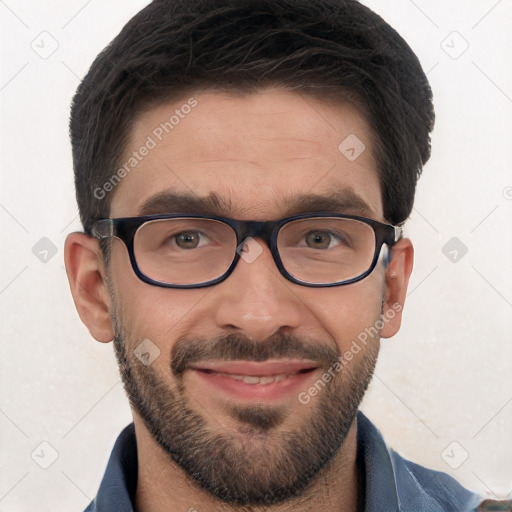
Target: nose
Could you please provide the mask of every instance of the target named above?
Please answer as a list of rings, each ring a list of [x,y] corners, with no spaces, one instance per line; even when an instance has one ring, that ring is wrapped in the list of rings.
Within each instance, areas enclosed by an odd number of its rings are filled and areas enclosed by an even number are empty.
[[[215,295],[213,299],[215,303],[215,319],[219,328],[240,331],[255,341],[262,341],[280,331],[284,332],[293,330],[299,326],[304,315],[304,304],[298,296],[296,290],[299,286],[288,281],[279,273],[268,247],[261,239],[249,239],[246,243],[240,259],[232,274],[224,281],[216,286]]]

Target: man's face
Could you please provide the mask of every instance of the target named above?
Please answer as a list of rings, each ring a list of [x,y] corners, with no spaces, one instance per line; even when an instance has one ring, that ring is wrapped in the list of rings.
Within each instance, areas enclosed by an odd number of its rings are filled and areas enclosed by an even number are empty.
[[[259,240],[262,253],[252,262],[241,259],[231,276],[213,287],[183,290],[151,286],[138,279],[132,270],[126,248],[120,240],[113,239],[110,272],[116,351],[132,406],[160,446],[204,488],[223,500],[244,503],[274,503],[301,492],[339,448],[349,429],[374,368],[379,348],[379,335],[359,346],[360,350],[341,370],[334,364],[366,328],[374,326],[381,316],[387,298],[385,270],[381,262],[370,276],[355,284],[328,288],[310,288],[287,281],[279,272],[266,245]],[[162,199],[162,194],[180,194],[202,198],[215,194],[223,206],[216,214],[243,220],[271,220],[310,210],[289,211],[295,197],[308,195],[343,198],[339,213],[359,214],[384,222],[382,202],[370,128],[358,113],[344,104],[328,104],[311,97],[277,89],[244,96],[210,93],[194,94],[197,105],[158,141],[153,132],[189,99],[151,109],[137,118],[126,152],[126,160],[152,137],[158,143],[116,187],[111,208],[111,218],[174,212],[173,202]],[[146,339],[161,352],[149,366],[142,363],[133,352]],[[350,135],[355,135],[367,147],[356,159],[338,147]],[[328,370],[333,376],[325,386],[317,386],[317,393],[308,393],[309,400],[299,400]]]

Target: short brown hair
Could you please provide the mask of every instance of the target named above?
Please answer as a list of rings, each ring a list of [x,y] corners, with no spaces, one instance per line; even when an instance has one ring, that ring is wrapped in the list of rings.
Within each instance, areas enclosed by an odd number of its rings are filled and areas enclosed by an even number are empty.
[[[385,219],[396,224],[405,221],[412,210],[417,179],[430,155],[430,135],[434,121],[431,89],[417,57],[398,33],[376,14],[355,0],[155,0],[130,20],[120,33],[98,56],[78,88],[72,104],[70,125],[77,199],[82,223],[87,233],[95,221],[109,216],[111,193],[100,199],[94,194],[115,172],[119,166],[136,114],[154,102],[173,99],[196,90],[220,89],[242,92],[253,92],[265,87],[278,85],[322,98],[329,96],[347,100],[347,94],[359,102],[376,137],[377,155]]]

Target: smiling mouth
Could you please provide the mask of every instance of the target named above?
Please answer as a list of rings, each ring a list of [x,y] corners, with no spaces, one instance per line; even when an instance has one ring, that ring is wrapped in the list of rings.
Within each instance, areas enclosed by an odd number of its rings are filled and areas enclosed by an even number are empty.
[[[303,369],[293,373],[283,373],[272,375],[248,375],[227,373],[214,371],[215,370],[197,368],[197,371],[203,372],[207,374],[213,374],[222,377],[227,377],[237,381],[240,381],[249,385],[267,385],[287,380],[291,377],[296,375],[309,373],[315,370],[317,368],[311,368]]]
[[[230,399],[247,400],[279,400],[295,394],[307,386],[312,375],[319,367],[315,362],[300,360],[275,360],[262,362],[244,361],[223,361],[203,363],[190,369],[199,377],[206,393],[212,392],[216,397],[218,392],[227,395]]]

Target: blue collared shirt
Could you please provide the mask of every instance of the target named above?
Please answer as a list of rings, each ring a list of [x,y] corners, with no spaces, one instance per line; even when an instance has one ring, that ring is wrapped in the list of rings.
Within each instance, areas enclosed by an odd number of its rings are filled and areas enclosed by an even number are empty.
[[[465,489],[447,474],[427,469],[403,458],[387,446],[380,432],[363,413],[359,412],[357,419],[358,423],[357,440],[357,461],[362,465],[365,478],[365,512],[475,512],[481,499],[477,494]],[[134,512],[134,500],[137,482],[138,464],[134,426],[133,422],[123,430],[116,441],[97,495],[84,512]]]

